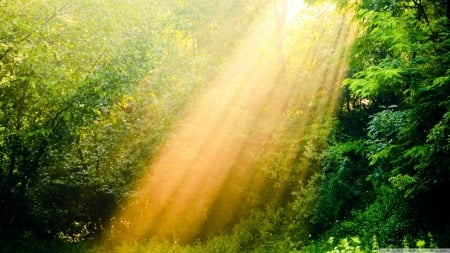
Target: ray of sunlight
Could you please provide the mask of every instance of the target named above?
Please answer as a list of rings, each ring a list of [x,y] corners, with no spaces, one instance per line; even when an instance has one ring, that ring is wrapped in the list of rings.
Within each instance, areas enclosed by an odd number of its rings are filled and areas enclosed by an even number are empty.
[[[117,244],[131,238],[136,241],[145,238],[163,240],[176,238],[179,242],[188,243],[226,228],[247,214],[251,208],[281,203],[293,191],[289,181],[295,177],[299,185],[308,175],[308,155],[299,160],[298,153],[307,151],[317,144],[311,141],[306,148],[302,146],[302,137],[326,130],[326,124],[330,124],[340,93],[340,83],[346,73],[347,48],[356,34],[348,16],[338,12],[329,4],[309,6],[298,0],[292,0],[287,3],[286,19],[283,36],[283,53],[277,47],[277,25],[270,14],[257,20],[251,33],[235,52],[219,75],[215,77],[202,94],[188,109],[184,117],[174,130],[156,158],[148,166],[148,173],[136,185],[136,192],[125,204],[124,208],[117,213],[106,237],[112,238]],[[284,54],[283,62],[279,61],[280,53]]]

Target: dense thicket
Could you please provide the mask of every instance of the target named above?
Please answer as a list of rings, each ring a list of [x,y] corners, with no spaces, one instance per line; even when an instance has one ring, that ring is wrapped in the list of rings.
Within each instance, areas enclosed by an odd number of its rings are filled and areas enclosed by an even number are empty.
[[[363,1],[354,6],[357,12],[355,17],[360,24],[360,33],[354,47],[349,77],[344,83],[344,94],[338,117],[338,124],[330,146],[325,152],[323,168],[324,180],[320,188],[312,233],[318,235],[328,231],[327,235],[359,235],[369,245],[375,235],[382,247],[394,246],[399,247],[406,241],[416,238],[434,241],[440,247],[449,247],[450,205],[446,200],[450,190],[450,126],[449,121],[450,97],[450,44],[449,1]],[[344,0],[343,5],[349,6]]]

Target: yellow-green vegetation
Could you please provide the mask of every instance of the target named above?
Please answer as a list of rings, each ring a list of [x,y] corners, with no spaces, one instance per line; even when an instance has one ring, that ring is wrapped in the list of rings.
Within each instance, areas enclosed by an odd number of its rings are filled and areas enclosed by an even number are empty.
[[[0,252],[154,253],[165,252],[377,252],[383,248],[450,248],[450,205],[447,199],[450,192],[450,0],[362,0],[358,1],[240,0],[109,0],[58,1],[54,0],[0,0]]]

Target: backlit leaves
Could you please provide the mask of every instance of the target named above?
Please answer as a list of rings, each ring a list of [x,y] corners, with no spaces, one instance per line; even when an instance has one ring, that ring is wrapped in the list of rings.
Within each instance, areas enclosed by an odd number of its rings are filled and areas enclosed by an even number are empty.
[[[366,98],[376,97],[397,88],[395,87],[402,83],[402,77],[401,75],[402,69],[398,68],[385,68],[378,66],[372,66],[363,71],[357,73],[350,79],[344,80],[344,85],[348,85],[353,92],[361,97]]]

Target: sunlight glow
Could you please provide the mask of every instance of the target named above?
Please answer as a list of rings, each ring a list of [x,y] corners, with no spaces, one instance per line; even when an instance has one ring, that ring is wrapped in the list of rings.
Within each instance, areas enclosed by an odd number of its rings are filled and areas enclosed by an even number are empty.
[[[298,13],[305,7],[305,3],[301,0],[289,0],[287,3],[287,13],[286,17],[287,23],[289,23],[293,22]]]
[[[148,167],[148,173],[136,186],[136,192],[114,218],[105,239],[118,244],[148,238],[159,240],[176,240],[182,243],[189,243],[199,238],[203,238],[227,228],[246,215],[252,208],[279,204],[291,195],[293,181],[298,186],[309,176],[309,159],[313,158],[314,145],[319,145],[319,141],[301,142],[306,135],[318,135],[320,131],[326,131],[332,119],[340,93],[340,83],[346,74],[347,50],[356,33],[348,16],[336,13],[329,5],[308,6],[301,1],[291,0],[288,5],[285,47],[285,65],[281,67],[275,39],[276,26],[272,16],[268,15],[257,22],[245,41],[230,59],[223,71],[210,83],[202,96],[191,106],[158,155]]]

